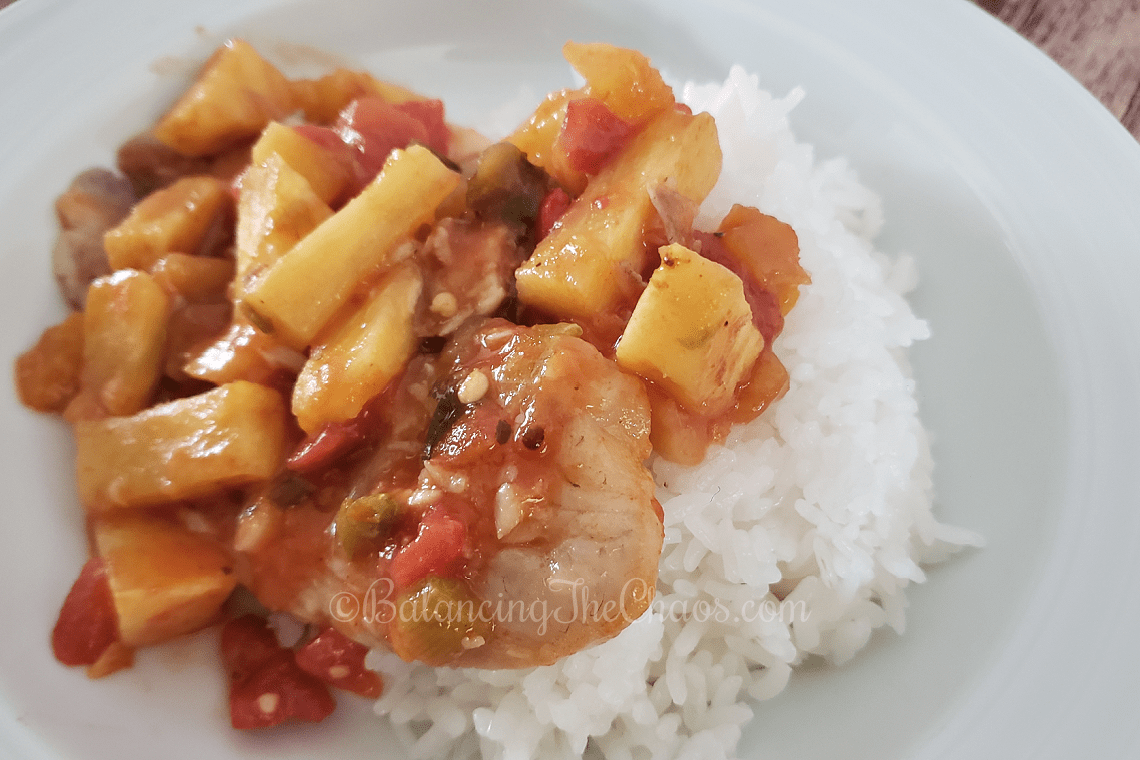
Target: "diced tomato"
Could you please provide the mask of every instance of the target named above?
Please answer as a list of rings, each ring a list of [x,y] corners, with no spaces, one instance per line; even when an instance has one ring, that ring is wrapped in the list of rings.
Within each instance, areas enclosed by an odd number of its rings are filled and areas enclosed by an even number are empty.
[[[364,663],[368,648],[350,639],[333,628],[329,627],[296,651],[296,662],[301,669],[333,686],[373,699],[378,698],[382,694],[383,682],[379,674],[367,668]]]
[[[238,729],[264,728],[278,725],[290,719],[314,722],[320,722],[334,711],[336,702],[325,683],[301,669],[297,664],[290,650],[282,649],[246,678],[231,684],[230,695],[231,725]]]
[[[438,99],[425,100],[409,101],[395,105],[396,109],[414,118],[423,124],[427,133],[427,147],[439,154],[446,155],[450,140],[450,131],[446,124],[444,116],[444,103]]]
[[[761,286],[754,286],[751,291],[746,286],[745,293],[751,307],[753,322],[769,347],[775,338],[783,330],[784,320],[779,303],[774,293]]]
[[[475,405],[459,417],[439,439],[433,448],[432,458],[441,460],[454,467],[472,466],[478,461],[487,461],[487,457],[492,455],[496,447],[496,433],[501,417],[501,411],[490,405]]]
[[[406,148],[412,142],[420,143],[445,156],[450,140],[450,131],[445,122],[443,102],[439,100],[411,101],[394,105],[377,96],[366,95],[351,102],[342,112],[334,128],[305,124],[293,127],[298,133],[337,155],[354,176],[354,183],[347,196],[354,196],[375,177],[394,148]]]
[[[334,128],[301,123],[293,128],[296,132],[324,148],[336,157],[338,163],[346,169],[351,179],[347,187],[331,204],[335,207],[358,194],[375,175],[375,171],[369,174],[361,163],[359,150],[354,146],[347,144],[340,134]]]
[[[799,263],[799,239],[791,226],[752,207],[735,204],[722,221],[717,230],[720,241],[726,250],[746,265],[762,285],[776,296],[782,314],[786,316],[798,299],[800,287],[811,283],[811,278]]]
[[[94,665],[109,647],[119,640],[118,620],[116,614],[105,563],[102,558],[94,557],[86,562],[66,597],[52,633],[53,652],[58,661],[69,666]]]
[[[571,169],[595,175],[621,150],[635,131],[634,125],[621,119],[599,99],[587,97],[572,100],[567,104],[566,117],[555,145],[566,153]]]
[[[373,435],[383,426],[384,420],[383,415],[375,411],[378,400],[374,400],[365,405],[358,416],[348,421],[326,423],[304,439],[286,461],[286,467],[294,472],[307,473],[329,466]]]
[[[390,383],[387,390],[366,403],[357,416],[340,423],[326,423],[304,438],[285,461],[285,467],[296,473],[310,473],[329,466],[367,440],[372,439],[384,429],[386,421],[382,410],[396,383]]]
[[[713,233],[694,231],[694,236],[701,241],[701,256],[722,265],[742,279],[745,297],[751,308],[753,322],[768,344],[782,331],[784,320],[777,297],[762,284],[747,265],[725,248],[719,236]]]
[[[292,127],[297,133],[316,143],[327,150],[339,153],[346,145],[340,133],[329,127],[306,124],[301,124]]]
[[[377,96],[365,96],[351,102],[341,113],[336,126],[336,131],[344,142],[358,151],[360,162],[366,176],[373,177],[381,170],[389,154],[395,149],[402,149],[415,142],[427,145],[429,138],[427,127],[418,119]]]
[[[389,568],[390,575],[397,589],[402,589],[430,575],[450,578],[456,565],[463,556],[467,530],[461,521],[436,509],[428,509],[421,520],[416,537],[393,556]]]
[[[332,422],[324,424],[314,433],[306,437],[286,462],[286,467],[295,472],[310,472],[328,466],[362,441],[363,437],[359,429],[352,420],[348,422]]]
[[[571,200],[568,194],[560,187],[556,187],[546,194],[540,206],[536,227],[536,239],[540,240],[544,238],[552,231],[571,204]]]
[[[264,619],[252,614],[230,621],[223,627],[221,639],[222,656],[229,676],[231,723],[237,729],[263,728],[277,725],[289,719],[317,722],[331,714],[336,704],[326,685],[299,666],[292,650],[281,646]]]
[[[771,346],[767,346],[758,359],[748,379],[738,391],[738,401],[736,409],[732,416],[734,422],[745,423],[757,417],[772,403],[787,392],[789,384],[789,376],[785,367],[772,350]]]
[[[247,678],[264,665],[282,650],[274,632],[269,627],[265,619],[257,615],[249,614],[229,621],[222,628],[220,645],[224,665],[231,680],[239,681]]]

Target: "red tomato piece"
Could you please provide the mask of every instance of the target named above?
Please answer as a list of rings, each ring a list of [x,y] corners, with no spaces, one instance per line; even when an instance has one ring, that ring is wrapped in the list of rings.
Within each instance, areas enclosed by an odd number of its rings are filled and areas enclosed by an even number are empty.
[[[302,124],[292,127],[296,132],[324,148],[333,152],[338,153],[347,145],[337,131],[329,127],[320,126],[309,124]]]
[[[335,699],[322,681],[307,673],[298,666],[291,651],[282,648],[245,679],[231,683],[230,696],[231,723],[234,728],[243,729],[263,728],[278,725],[290,719],[318,722],[332,714],[336,705]]]
[[[93,665],[107,649],[119,639],[118,621],[111,592],[105,563],[102,558],[94,557],[86,562],[66,597],[52,633],[52,645],[55,658],[67,666]]]
[[[366,176],[371,178],[378,174],[392,150],[405,148],[413,142],[428,145],[428,132],[423,122],[377,96],[364,96],[353,101],[342,111],[335,128],[343,141],[358,151],[360,162]]]
[[[569,164],[574,170],[592,174],[598,173],[628,141],[635,131],[634,126],[617,116],[599,99],[587,97],[572,100],[567,104],[566,117],[556,142],[557,146],[567,154]]]
[[[560,220],[571,204],[571,200],[568,194],[560,187],[554,187],[544,198],[540,206],[536,227],[536,240],[542,240],[558,225]]]
[[[427,147],[441,155],[446,155],[450,140],[450,131],[446,124],[444,117],[444,103],[438,99],[429,100],[409,101],[395,105],[396,109],[414,118],[423,124],[427,133]]]
[[[809,284],[812,280],[799,261],[799,243],[797,234],[791,226],[752,207],[735,204],[719,225],[717,232],[721,243],[728,252],[748,267],[758,281],[775,295],[783,315],[787,315],[798,299],[801,286]]]
[[[468,466],[487,459],[493,452],[496,446],[496,431],[502,414],[490,405],[477,405],[457,419],[451,427],[439,440],[433,448],[433,459],[438,459],[457,467]]]
[[[346,190],[337,198],[332,201],[334,209],[346,200],[358,194],[374,176],[375,172],[368,175],[360,160],[360,153],[355,146],[347,144],[339,133],[334,128],[307,124],[303,124],[292,127],[296,132],[324,148],[334,155],[339,163],[347,169],[350,174],[351,180]]]
[[[373,699],[378,698],[382,694],[383,682],[379,674],[367,668],[364,661],[368,650],[366,646],[350,639],[335,629],[329,627],[296,651],[296,662],[301,669],[333,686]]]
[[[701,241],[701,256],[724,266],[742,279],[745,297],[751,308],[753,322],[768,345],[782,331],[784,319],[776,296],[759,282],[750,269],[734,255],[726,249],[719,236],[713,233],[694,231],[694,236]]]
[[[328,716],[335,708],[335,700],[324,683],[303,670],[298,664],[292,650],[281,646],[264,618],[250,614],[225,623],[221,636],[222,656],[229,676],[231,723],[234,728],[244,729],[270,727],[291,719],[318,722]]]
[[[257,615],[249,614],[229,621],[223,626],[221,634],[221,650],[223,661],[231,680],[244,680],[283,650],[278,641],[274,632],[269,627],[265,619]]]
[[[463,556],[466,539],[466,528],[461,521],[436,509],[428,509],[421,520],[416,537],[393,556],[389,568],[390,575],[396,587],[400,590],[430,575],[449,577],[457,562]]]
[[[348,422],[332,422],[324,424],[314,433],[306,437],[286,462],[286,467],[295,472],[310,472],[327,466],[361,442],[363,437],[353,420]]]
[[[316,431],[305,438],[286,461],[286,467],[294,472],[305,473],[326,467],[378,432],[383,427],[384,417],[375,411],[375,405],[370,401],[354,419],[343,422],[334,422],[326,423]]]

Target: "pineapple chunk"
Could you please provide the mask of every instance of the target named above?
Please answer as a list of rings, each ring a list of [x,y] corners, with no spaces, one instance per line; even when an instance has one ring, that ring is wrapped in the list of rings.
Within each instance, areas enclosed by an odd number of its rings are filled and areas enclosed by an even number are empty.
[[[254,48],[243,40],[230,40],[218,49],[205,65],[194,83],[159,121],[154,131],[155,136],[166,145],[187,156],[208,156],[219,152],[239,142],[256,137],[269,122],[286,116],[295,109],[293,93],[288,81],[282,73],[258,54]]]
[[[569,102],[575,98],[583,96],[583,91],[563,89],[550,94],[538,106],[532,116],[517,129],[507,140],[526,154],[528,161],[544,170],[561,186],[573,194],[579,194],[584,190],[588,179],[585,173],[571,168],[565,151],[555,150],[555,144],[561,132]]]
[[[562,51],[565,58],[587,81],[588,95],[599,99],[620,118],[636,125],[642,124],[663,111],[672,107],[675,101],[673,91],[663,80],[660,74],[640,52],[603,43],[580,44],[571,41],[564,44]]]
[[[245,296],[252,282],[267,271],[303,238],[332,215],[332,210],[313,190],[309,182],[279,154],[271,153],[261,162],[251,167],[243,177],[238,209],[238,219],[236,235],[236,273],[233,297],[238,302]]]
[[[616,350],[616,360],[620,366],[658,384],[690,410],[712,415],[726,411],[733,403],[735,389],[748,375],[764,347],[764,340],[752,322],[752,316],[740,279],[725,267],[702,257],[681,245],[675,244],[661,248],[662,264],[656,269],[635,308]]]
[[[140,507],[199,497],[220,489],[268,479],[274,474],[284,457],[286,442],[286,409],[281,395],[268,387],[239,380],[195,396],[158,405],[130,417],[76,423],[78,487],[81,500],[88,510],[97,513],[116,509]]]
[[[704,113],[694,116],[670,110],[653,119],[607,167],[595,177],[562,218],[562,225],[544,238],[529,259],[516,272],[519,300],[558,319],[587,319],[596,313],[610,311],[625,292],[640,286],[640,272],[645,264],[645,228],[655,213],[648,189],[669,180],[674,190],[700,203],[720,176],[721,154],[713,117]]]
[[[151,645],[203,628],[218,619],[222,605],[236,586],[237,577],[230,557],[216,542],[177,523],[153,515],[138,513],[100,517],[93,524],[95,550],[106,563],[113,602],[118,618],[122,644],[132,647]]]
[[[170,253],[155,263],[151,270],[151,274],[157,283],[171,295],[192,303],[224,300],[227,288],[234,275],[234,263],[231,259],[197,256],[181,253]]]
[[[307,346],[362,286],[400,260],[399,246],[434,218],[436,209],[458,186],[461,180],[425,147],[415,146],[392,152],[379,176],[357,196],[298,243],[251,287],[243,302],[257,316],[254,322],[270,329],[281,342],[299,350]]]
[[[260,331],[240,315],[236,315],[226,332],[209,345],[202,348],[198,354],[189,357],[181,369],[188,376],[220,385],[238,380],[245,380],[270,385],[281,382],[282,375],[293,376],[301,369],[305,361],[305,355],[277,344],[273,337]]]
[[[193,176],[183,178],[168,187],[151,194],[135,205],[128,217],[104,235],[104,246],[112,269],[134,268],[148,271],[155,262],[169,252],[196,253],[206,239],[217,214],[224,213],[232,202],[225,183],[211,176]]]
[[[323,203],[330,204],[344,193],[353,177],[353,170],[342,157],[292,128],[273,121],[267,126],[258,140],[252,147],[251,160],[254,166],[265,163],[272,155],[277,154],[291,167],[307,180],[313,191]]]
[[[399,267],[374,289],[369,298],[331,331],[321,344],[314,347],[294,386],[292,409],[302,429],[310,434],[325,423],[351,420],[360,413],[365,403],[381,392],[402,369],[415,350],[413,321],[423,284],[419,270],[411,263]]]
[[[127,269],[96,279],[89,287],[83,325],[83,365],[80,377],[80,392],[67,409],[66,415],[70,420],[132,415],[148,405],[161,376],[170,310],[169,299],[160,285],[149,274]]]

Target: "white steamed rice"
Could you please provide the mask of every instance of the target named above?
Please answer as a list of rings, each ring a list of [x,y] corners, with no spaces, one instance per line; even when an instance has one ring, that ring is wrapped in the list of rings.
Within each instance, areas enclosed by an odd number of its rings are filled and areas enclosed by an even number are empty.
[[[385,675],[386,689],[375,710],[388,718],[414,758],[577,758],[590,748],[612,758],[731,758],[755,700],[768,699],[784,689],[793,668],[811,654],[842,664],[867,643],[874,629],[886,625],[903,632],[906,585],[923,580],[922,564],[940,561],[960,545],[981,543],[974,534],[937,523],[932,514],[931,459],[904,350],[929,334],[903,297],[917,279],[911,259],[890,260],[871,246],[882,220],[878,201],[841,159],[817,163],[811,147],[794,140],[786,115],[804,96],[799,89],[778,100],[758,88],[757,79],[735,66],[724,85],[684,86],[682,99],[696,111],[710,111],[716,118],[725,160],[721,179],[701,209],[704,228],[715,225],[735,201],[754,206],[791,224],[799,236],[802,266],[812,275],[775,346],[791,377],[788,394],[756,421],[738,428],[696,468],[656,461],[653,466],[666,519],[657,598],[649,611],[615,638],[546,667],[520,671],[448,670],[408,664],[388,653],[372,652],[369,663]]]

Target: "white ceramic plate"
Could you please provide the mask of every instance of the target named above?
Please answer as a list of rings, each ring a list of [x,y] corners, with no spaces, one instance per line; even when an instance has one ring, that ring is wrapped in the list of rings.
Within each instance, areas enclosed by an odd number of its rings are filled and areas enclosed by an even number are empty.
[[[990,545],[935,570],[928,584],[913,591],[907,635],[882,634],[849,667],[800,672],[784,695],[759,706],[739,750],[747,758],[1119,758],[1140,756],[1140,656],[1133,642],[1140,625],[1140,409],[1136,390],[1140,385],[1140,147],[1085,91],[1037,51],[965,0],[665,0],[497,0],[481,4],[456,0],[200,0],[196,2],[20,0],[0,13],[0,354],[7,363],[62,313],[49,273],[53,197],[85,166],[110,163],[116,144],[154,119],[211,49],[226,36],[243,35],[281,62],[314,63],[308,45],[445,99],[452,120],[469,123],[528,87],[535,96],[568,81],[558,50],[565,39],[604,40],[640,48],[676,79],[722,80],[731,62],[742,62],[778,95],[802,84],[809,97],[793,114],[793,127],[825,157],[844,154],[885,200],[887,224],[879,247],[917,256],[922,280],[914,305],[931,322],[935,336],[914,352],[924,417],[934,435],[940,517],[985,533]],[[94,683],[52,661],[47,634],[84,554],[81,513],[73,495],[72,448],[65,426],[23,410],[2,392],[4,503],[0,525],[0,604],[6,631],[0,650],[0,756],[16,758],[273,758],[395,756],[378,722],[365,720],[367,705],[351,703],[323,726],[239,736],[226,727],[224,688],[210,633],[143,654],[134,670]]]

